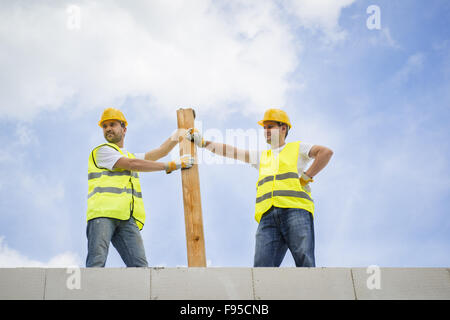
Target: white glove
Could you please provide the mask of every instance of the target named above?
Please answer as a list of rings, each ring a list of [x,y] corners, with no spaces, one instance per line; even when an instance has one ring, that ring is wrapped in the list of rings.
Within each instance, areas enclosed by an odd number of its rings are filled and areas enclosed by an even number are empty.
[[[305,184],[307,185],[302,186],[303,189],[309,193],[311,193],[311,188],[309,184]]]
[[[182,169],[188,169],[192,167],[194,163],[194,158],[189,154],[187,154],[174,161],[169,161],[171,162],[166,163],[166,167],[165,169],[168,174],[175,170]]]
[[[203,148],[206,146],[206,142],[203,138],[201,133],[196,129],[195,128],[192,128],[188,129],[185,136],[187,140],[194,142],[194,144],[201,148]]]

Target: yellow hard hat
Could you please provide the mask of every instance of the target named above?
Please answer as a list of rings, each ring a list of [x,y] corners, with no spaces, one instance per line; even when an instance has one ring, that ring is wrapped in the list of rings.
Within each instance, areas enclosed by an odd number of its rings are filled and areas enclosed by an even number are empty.
[[[127,124],[127,122],[122,112],[119,110],[115,108],[108,108],[104,110],[100,120],[99,122],[99,126],[102,127],[102,123],[107,120],[117,120],[123,122],[124,122],[126,128]]]
[[[292,127],[288,116],[286,112],[282,110],[278,109],[271,108],[271,109],[266,110],[263,120],[258,121],[258,125],[264,126],[264,121],[272,121],[281,122],[286,124],[289,126],[289,130]]]

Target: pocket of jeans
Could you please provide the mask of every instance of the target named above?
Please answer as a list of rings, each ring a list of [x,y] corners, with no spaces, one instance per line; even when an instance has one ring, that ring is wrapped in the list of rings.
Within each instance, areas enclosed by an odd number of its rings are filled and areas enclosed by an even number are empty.
[[[138,230],[139,231],[140,231],[138,226],[137,223],[136,219],[132,216],[130,218],[130,222],[132,222],[133,227],[137,228]]]

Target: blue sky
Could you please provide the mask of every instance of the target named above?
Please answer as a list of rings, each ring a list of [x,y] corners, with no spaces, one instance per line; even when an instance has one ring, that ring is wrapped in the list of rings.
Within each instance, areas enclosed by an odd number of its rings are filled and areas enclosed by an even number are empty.
[[[86,254],[85,220],[87,185],[87,162],[90,150],[104,140],[97,123],[104,108],[114,106],[123,110],[129,124],[125,145],[130,152],[145,152],[157,147],[176,129],[176,109],[191,106],[197,112],[197,123],[207,138],[225,141],[227,130],[259,130],[257,123],[267,108],[275,106],[287,111],[293,125],[287,141],[300,140],[329,147],[335,152],[331,162],[315,179],[311,189],[316,205],[315,221],[317,266],[445,267],[450,266],[450,171],[448,167],[450,104],[450,4],[446,1],[355,1],[351,0],[227,1],[135,1],[131,4],[117,1],[100,2],[80,1],[26,1],[0,2],[0,137],[7,147],[0,156],[0,266],[84,266]],[[200,149],[200,180],[207,261],[211,267],[252,267],[256,224],[253,217],[257,171],[246,164],[214,162]],[[148,219],[142,233],[150,266],[187,266],[180,173],[141,173],[141,182]],[[380,29],[368,30],[366,22],[370,15],[365,10],[371,5],[378,6],[381,14]],[[111,246],[107,267],[124,267],[115,249]],[[295,266],[288,252],[282,266]],[[176,147],[164,160],[169,161],[178,154]]]

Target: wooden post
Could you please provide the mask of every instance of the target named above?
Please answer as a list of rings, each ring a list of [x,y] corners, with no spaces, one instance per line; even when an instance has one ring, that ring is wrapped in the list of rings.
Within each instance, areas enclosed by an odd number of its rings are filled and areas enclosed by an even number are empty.
[[[196,148],[195,144],[186,139],[182,139],[179,144],[180,156],[187,154],[191,154],[195,158],[195,163],[190,169],[181,170],[182,184],[184,207],[188,263],[188,267],[206,267],[205,245],[204,240],[201,203],[201,198],[197,159]],[[177,109],[177,116],[178,128],[186,129],[193,128],[195,115],[193,109]]]

